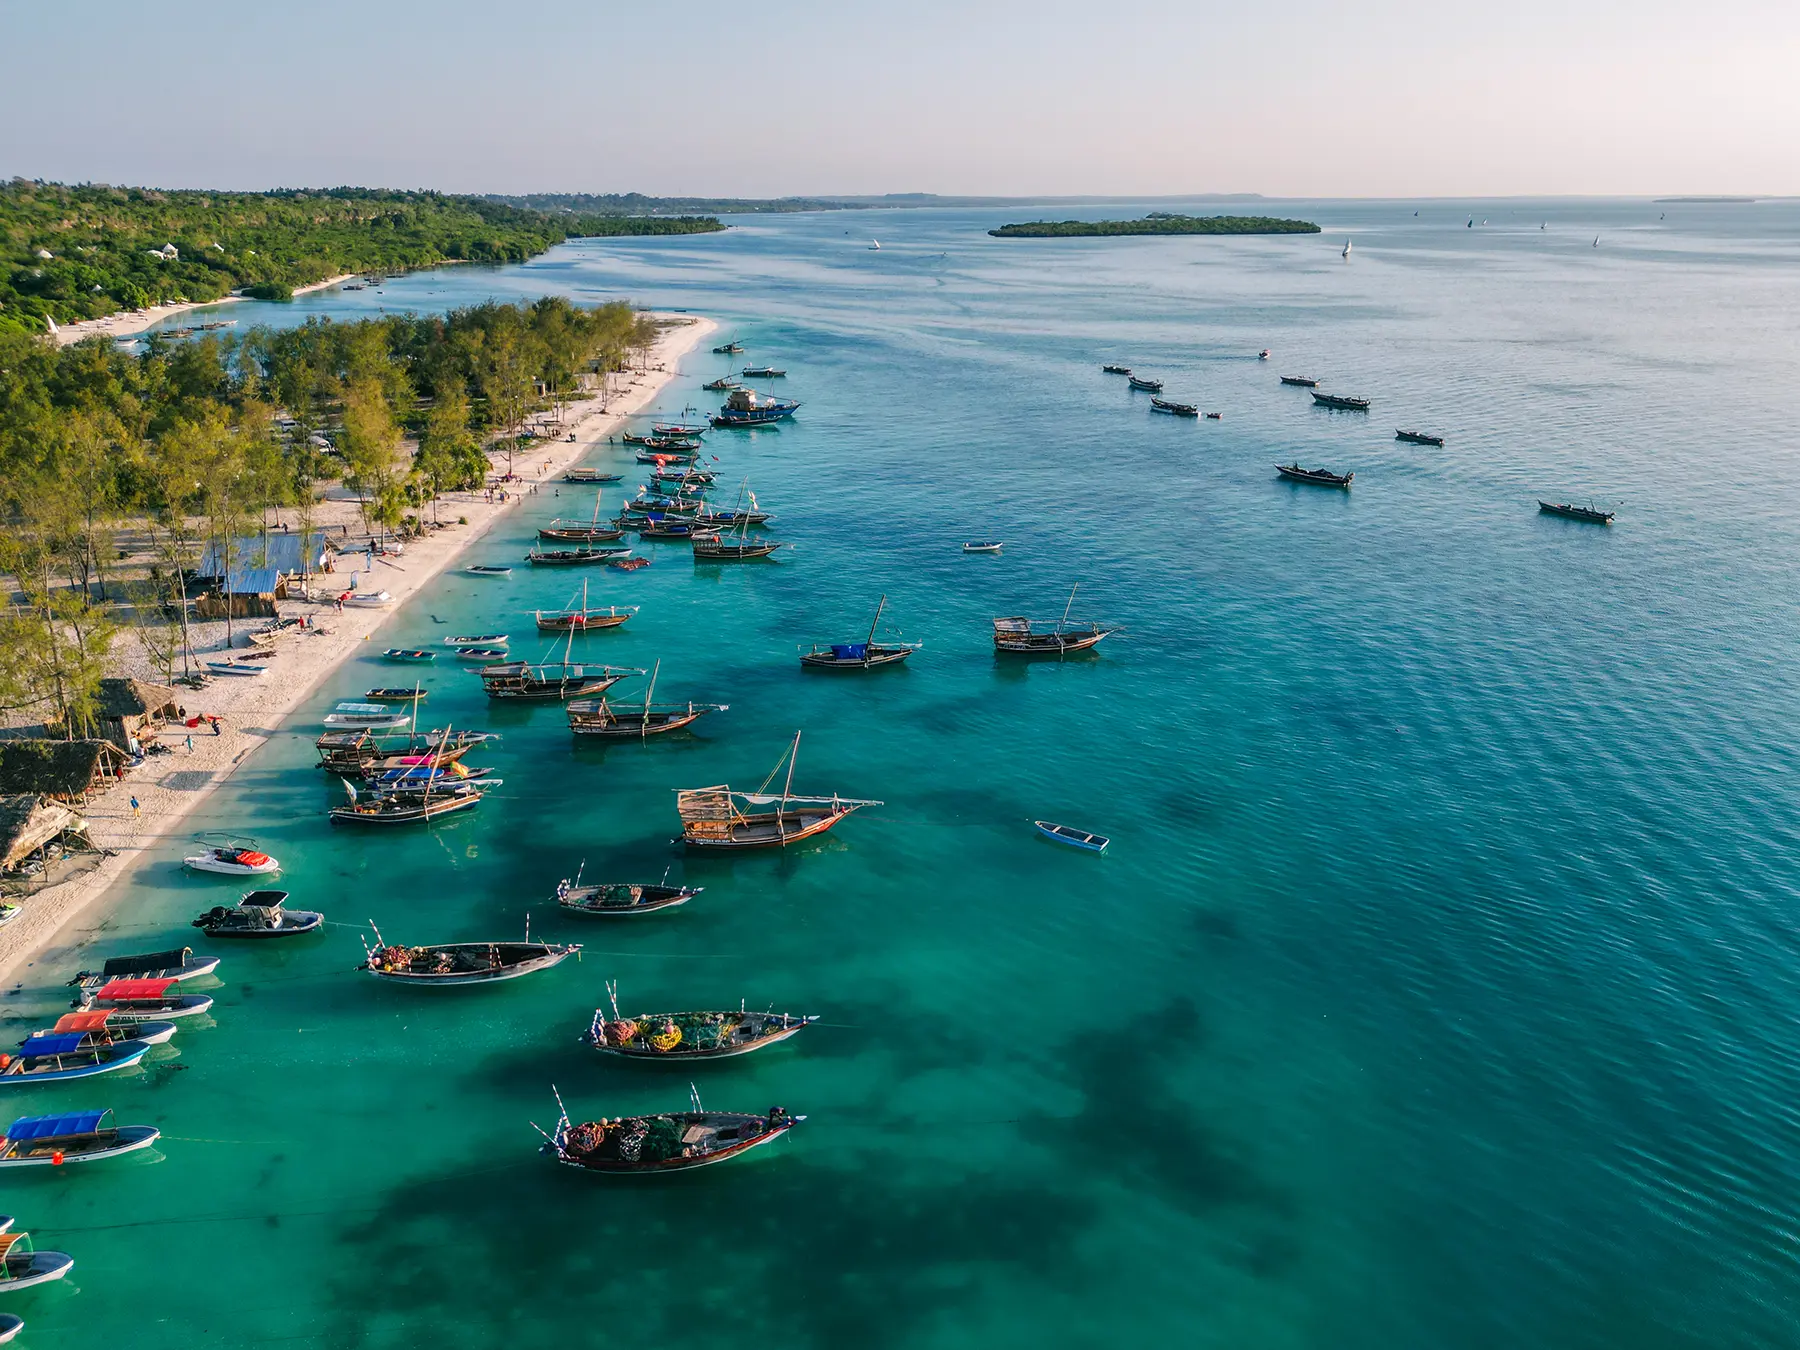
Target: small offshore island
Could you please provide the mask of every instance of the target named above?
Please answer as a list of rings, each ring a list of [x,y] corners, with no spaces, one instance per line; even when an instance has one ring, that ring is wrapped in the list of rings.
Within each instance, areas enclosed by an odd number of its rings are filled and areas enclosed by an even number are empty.
[[[1322,228],[1312,222],[1257,216],[1224,216],[1198,217],[1175,213],[1155,212],[1140,220],[1112,221],[1039,221],[1004,225],[988,232],[991,236],[1006,238],[1045,238],[1167,235],[1317,234]]]

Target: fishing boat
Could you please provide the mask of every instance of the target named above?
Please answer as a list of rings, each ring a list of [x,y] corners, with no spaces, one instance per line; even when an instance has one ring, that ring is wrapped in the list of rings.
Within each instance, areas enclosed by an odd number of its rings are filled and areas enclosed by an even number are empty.
[[[727,510],[702,510],[691,517],[692,524],[703,530],[727,531],[742,526],[757,528],[767,525],[774,518],[771,513],[758,510],[739,509]]]
[[[642,435],[627,433],[620,437],[622,443],[635,446],[646,447],[656,451],[665,451],[677,453],[696,453],[701,447],[701,442],[696,438],[689,436],[678,436]]]
[[[1209,412],[1204,415],[1209,420],[1222,420],[1222,413],[1218,412]]]
[[[700,894],[704,887],[668,886],[666,874],[663,883],[617,883],[583,884],[581,878],[585,865],[585,860],[573,880],[565,878],[558,883],[555,894],[558,905],[565,911],[576,914],[610,916],[634,916],[680,906]]]
[[[716,563],[749,561],[768,558],[785,545],[779,541],[760,538],[754,541],[748,539],[746,533],[748,526],[747,522],[739,526],[735,535],[713,531],[696,531],[691,536],[695,561]]]
[[[651,565],[650,559],[641,556],[624,555],[608,559],[607,565],[616,569],[627,571],[634,571]]]
[[[504,647],[510,642],[509,635],[504,633],[493,633],[478,635],[457,635],[445,637],[442,641],[445,646],[456,648],[479,647]]]
[[[698,515],[705,507],[705,501],[694,495],[643,494],[624,505],[619,523],[624,528],[631,528],[631,517],[640,517],[650,515],[670,515],[689,516]]]
[[[347,607],[370,608],[385,607],[393,602],[392,594],[384,590],[373,592],[354,591],[345,598],[344,603]]]
[[[511,576],[512,566],[494,565],[477,565],[468,565],[463,569],[465,573],[480,577],[492,578]]]
[[[391,735],[372,730],[327,732],[314,743],[321,757],[319,767],[338,774],[360,776],[379,768],[421,764],[443,764],[457,761],[476,745],[498,738],[494,733],[468,731],[455,733],[433,732],[427,734],[411,733],[401,742]]]
[[[298,936],[317,931],[323,926],[324,918],[321,913],[301,910],[288,910],[284,907],[290,893],[277,890],[257,890],[245,894],[235,906],[216,906],[192,921],[192,925],[217,938],[270,939]]]
[[[1043,820],[1032,822],[1041,835],[1060,843],[1095,852],[1104,852],[1110,842],[1108,837]]]
[[[1001,552],[1004,546],[1004,541],[969,541],[962,544],[962,551],[966,554],[997,554]]]
[[[651,474],[651,485],[658,490],[675,489],[693,491],[701,490],[713,484],[716,479],[716,474],[689,465],[673,469],[659,469]]]
[[[546,1141],[541,1150],[565,1165],[601,1174],[657,1174],[688,1170],[722,1162],[779,1139],[806,1117],[789,1114],[779,1105],[764,1115],[704,1111],[696,1091],[690,1089],[692,1110],[572,1124],[558,1094],[559,1117],[554,1133],[539,1131]]]
[[[250,661],[234,660],[225,661],[209,661],[204,664],[216,675],[232,677],[260,677],[268,674],[268,667]]]
[[[436,653],[428,650],[418,649],[404,649],[394,648],[385,650],[383,654],[385,660],[398,663],[427,664],[435,661]]]
[[[713,354],[741,354],[744,350],[744,346],[735,340],[716,346],[712,350]]]
[[[697,452],[641,451],[635,457],[637,463],[646,465],[679,464],[693,464],[698,458]]]
[[[1416,431],[1402,430],[1396,429],[1395,440],[1429,446],[1442,447],[1445,443],[1444,437]]]
[[[127,1019],[171,1020],[204,1015],[212,1009],[213,999],[208,995],[179,993],[179,980],[171,978],[123,978],[109,980],[97,987],[79,990],[72,1006],[80,1010],[98,1009],[114,1011]]]
[[[485,692],[492,698],[532,700],[567,700],[598,695],[628,676],[645,674],[642,669],[583,665],[570,661],[575,630],[569,629],[562,662],[544,661],[536,664],[519,661],[490,666],[480,671]]]
[[[684,830],[680,840],[690,847],[706,849],[742,849],[766,847],[784,847],[824,833],[861,808],[883,804],[878,801],[830,796],[798,796],[791,791],[800,737],[799,731],[756,793],[734,792],[727,784],[677,791],[677,810]],[[774,794],[767,790],[785,765],[787,770],[782,791]]]
[[[108,1010],[83,1009],[70,1012],[60,1016],[52,1028],[33,1032],[28,1042],[34,1044],[42,1037],[78,1034],[84,1037],[88,1046],[98,1048],[110,1047],[130,1040],[152,1045],[165,1044],[173,1038],[177,1030],[175,1022],[130,1017]]]
[[[428,823],[443,816],[471,809],[481,801],[485,788],[480,784],[463,784],[439,789],[429,785],[423,792],[412,790],[359,794],[352,784],[345,780],[344,787],[349,800],[344,804],[330,808],[328,814],[333,824],[390,825]]]
[[[1313,389],[1318,385],[1319,381],[1315,378],[1298,375],[1284,375],[1280,377],[1280,384]]]
[[[701,387],[704,390],[714,392],[729,392],[743,387],[740,382],[730,376],[726,375],[704,383]]]
[[[567,708],[568,725],[573,734],[618,738],[641,738],[673,731],[689,726],[707,713],[728,711],[728,705],[690,703],[682,704],[656,705],[652,702],[660,667],[659,660],[653,670],[643,704],[616,705],[603,698],[570,703]]]
[[[193,871],[235,876],[251,876],[272,874],[280,870],[280,862],[271,855],[244,846],[233,845],[209,846],[201,853],[184,857],[182,866]]]
[[[111,958],[104,962],[99,972],[82,971],[68,981],[69,986],[96,991],[117,980],[165,980],[180,982],[212,974],[219,964],[219,958],[211,956],[196,956],[190,947],[159,952]]]
[[[571,467],[562,474],[562,481],[577,484],[585,484],[615,482],[620,480],[621,475],[609,473],[590,467]]]
[[[630,551],[626,548],[584,547],[577,549],[545,550],[531,550],[525,557],[532,566],[576,566],[599,565],[615,554]]]
[[[740,388],[730,391],[724,405],[711,419],[711,426],[722,428],[738,428],[768,424],[791,417],[800,405],[799,401],[761,394],[752,390]]]
[[[1559,503],[1547,502],[1539,499],[1540,513],[1550,514],[1579,521],[1609,525],[1615,521],[1616,512],[1600,510],[1591,506],[1581,506],[1570,503]]]
[[[1153,411],[1182,417],[1195,418],[1199,416],[1198,406],[1165,399],[1158,397],[1154,397],[1150,400]]]
[[[1341,255],[1342,257],[1347,259],[1352,251],[1352,242],[1346,239]]]
[[[1164,381],[1140,377],[1134,374],[1128,374],[1128,385],[1133,390],[1160,394],[1164,388]]]
[[[785,378],[787,371],[766,365],[754,367],[745,367],[740,372],[743,377],[753,379]]]
[[[1310,484],[1348,490],[1354,477],[1354,472],[1339,475],[1323,468],[1308,469],[1301,467],[1297,462],[1291,466],[1276,465],[1278,472],[1284,479]]]
[[[699,528],[693,521],[675,518],[661,513],[653,513],[626,523],[627,527],[636,531],[642,540],[669,542],[691,540]]]
[[[589,521],[557,518],[537,531],[538,539],[559,542],[582,543],[607,542],[618,540],[622,532],[609,522],[602,523],[600,515],[603,493],[596,493],[593,513]]]
[[[1129,367],[1123,365],[1113,364],[1105,364],[1101,367],[1104,373],[1123,375],[1130,375],[1131,371]]]
[[[0,1234],[0,1293],[7,1293],[63,1278],[73,1266],[75,1260],[64,1252],[35,1249],[27,1232],[20,1231]]]
[[[379,687],[365,691],[363,698],[368,701],[375,702],[415,703],[423,701],[427,696],[427,692],[416,686],[411,688],[399,687]]]
[[[688,438],[698,440],[704,436],[709,429],[705,424],[665,423],[652,423],[652,434],[662,437]],[[691,408],[686,411],[691,412],[696,411]]]
[[[510,655],[506,647],[464,647],[457,650],[457,657],[462,660],[488,664],[503,661]]]
[[[13,1055],[0,1054],[0,1087],[37,1085],[95,1076],[135,1066],[151,1048],[146,1041],[126,1040],[107,1045],[90,1045],[85,1034],[72,1032],[63,1034],[44,1034],[27,1038]]]
[[[0,1168],[57,1166],[105,1160],[152,1146],[161,1135],[155,1126],[118,1126],[113,1122],[111,1109],[25,1117],[13,1121],[0,1140]]]
[[[1258,354],[1258,360],[1267,360],[1271,358],[1272,354],[1271,349],[1261,349]]]
[[[875,636],[880,617],[885,607],[885,594],[880,600],[869,630],[861,642],[834,644],[814,644],[799,655],[802,669],[842,671],[860,671],[903,662],[923,646],[923,642],[901,643],[876,643]]]
[[[1061,656],[1092,648],[1116,630],[1089,620],[1071,621],[1070,614],[1079,585],[1073,587],[1062,617],[1054,623],[1017,616],[996,618],[992,621],[994,646],[997,653],[1032,656],[1049,655]]]
[[[534,621],[539,631],[553,633],[601,631],[622,626],[638,612],[639,606],[610,606],[603,608],[588,606],[588,584],[584,581],[578,605],[558,611],[534,610]]]
[[[411,947],[387,944],[372,923],[376,945],[370,948],[365,938],[366,961],[359,969],[388,982],[427,987],[445,987],[485,984],[515,979],[554,967],[581,950],[581,944],[556,944],[532,941],[528,933],[524,941],[462,942]]]
[[[1370,399],[1320,393],[1315,389],[1312,395],[1315,405],[1334,410],[1368,411],[1370,407]]]
[[[339,703],[322,720],[325,727],[336,730],[358,729],[371,730],[393,729],[407,725],[414,715],[403,711],[394,711],[381,704],[348,701]]]
[[[7,903],[0,903],[0,927],[14,919],[22,911],[19,906]]]
[[[609,1019],[604,1009],[596,1009],[583,1041],[601,1053],[624,1058],[686,1063],[742,1056],[789,1039],[817,1020],[818,1016],[749,1011],[741,1005],[739,1010],[652,1013],[625,1016],[619,1011],[616,982],[606,982],[611,1014]]]

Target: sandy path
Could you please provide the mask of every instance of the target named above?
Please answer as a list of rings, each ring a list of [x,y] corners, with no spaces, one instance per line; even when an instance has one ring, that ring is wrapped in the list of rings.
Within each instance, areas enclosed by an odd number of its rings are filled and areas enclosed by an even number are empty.
[[[348,656],[366,651],[364,639],[379,630],[407,599],[447,567],[521,499],[515,495],[505,504],[489,503],[480,491],[447,495],[440,504],[440,518],[468,517],[468,525],[451,525],[410,543],[394,566],[377,560],[372,573],[359,574],[360,589],[385,589],[395,601],[383,609],[349,609],[338,615],[333,602],[281,602],[284,615],[304,615],[320,627],[281,641],[269,675],[259,679],[218,678],[186,696],[189,713],[211,713],[222,719],[217,737],[204,726],[190,733],[184,728],[170,728],[162,738],[174,753],[149,759],[122,782],[81,808],[96,844],[115,851],[96,870],[23,900],[21,914],[0,930],[0,982],[21,981],[40,960],[55,963],[57,982],[74,971],[62,956],[89,939],[109,908],[98,903],[144,852],[185,833],[182,820],[238,769],[280,726],[285,716]],[[649,358],[648,371],[617,378],[608,411],[600,412],[598,398],[567,406],[577,440],[542,444],[516,457],[515,470],[529,483],[554,477],[619,428],[625,417],[650,405],[674,375],[679,359],[717,328],[713,322],[688,316],[669,316],[692,321],[666,331]],[[326,579],[330,596],[349,578]]]

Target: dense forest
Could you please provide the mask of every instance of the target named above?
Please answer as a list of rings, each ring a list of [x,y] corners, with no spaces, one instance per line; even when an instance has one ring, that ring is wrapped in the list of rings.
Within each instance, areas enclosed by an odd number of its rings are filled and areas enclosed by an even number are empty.
[[[154,337],[138,355],[96,338],[59,348],[40,336],[0,328],[0,574],[11,579],[11,602],[0,611],[0,713],[31,712],[78,734],[88,725],[110,647],[127,622],[168,679],[182,671],[189,597],[186,576],[204,546],[251,531],[266,512],[282,506],[304,534],[325,483],[340,481],[358,493],[369,529],[395,529],[437,495],[486,481],[489,448],[510,446],[534,409],[574,393],[582,373],[615,370],[655,341],[657,325],[621,302],[586,310],[549,296],[530,305],[487,304],[442,315],[395,317],[341,324],[318,320],[287,330],[252,329],[237,337],[173,343]]]
[[[1113,221],[1040,221],[1005,225],[987,232],[994,237],[1040,238],[1170,235],[1319,234],[1320,226],[1306,221],[1252,216],[1225,216],[1197,217],[1171,213],[1153,213],[1141,219]]]
[[[864,203],[808,198],[751,199],[699,197],[656,197],[639,194],[532,193],[519,195],[487,194],[485,201],[557,215],[600,216],[612,218],[659,217],[721,213],[734,214],[779,213],[851,209]]]
[[[356,189],[238,193],[156,190],[95,185],[68,186],[15,179],[0,186],[0,328],[44,332],[47,318],[63,323],[176,300],[209,301],[243,288],[262,298],[285,298],[293,288],[344,273],[405,270],[455,259],[484,262],[522,261],[570,237],[712,232],[725,228],[713,218],[542,212],[479,197]]]

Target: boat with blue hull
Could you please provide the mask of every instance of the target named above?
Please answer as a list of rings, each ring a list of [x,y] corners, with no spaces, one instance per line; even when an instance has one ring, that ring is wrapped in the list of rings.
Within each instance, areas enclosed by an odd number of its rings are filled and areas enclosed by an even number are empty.
[[[1040,834],[1056,842],[1093,852],[1104,852],[1111,841],[1108,837],[1043,820],[1032,822]]]
[[[94,1044],[83,1032],[38,1035],[22,1042],[17,1053],[0,1057],[6,1061],[0,1068],[0,1087],[16,1087],[68,1081],[116,1071],[136,1065],[151,1047],[147,1041],[131,1039],[103,1045]]]
[[[734,428],[761,425],[782,420],[791,416],[802,404],[797,400],[761,394],[749,389],[738,389],[730,392],[726,402],[710,420],[714,428]]]

